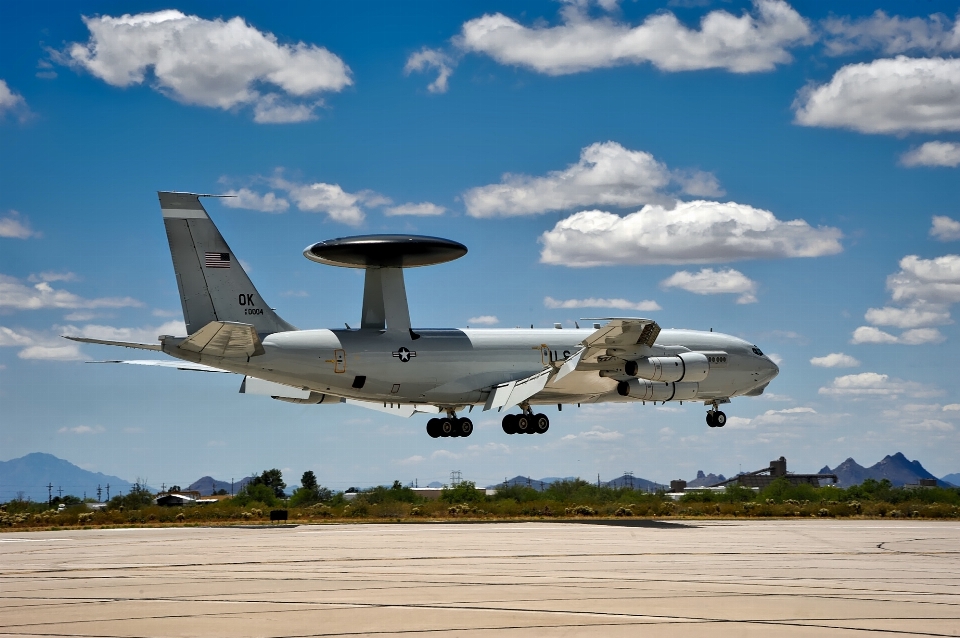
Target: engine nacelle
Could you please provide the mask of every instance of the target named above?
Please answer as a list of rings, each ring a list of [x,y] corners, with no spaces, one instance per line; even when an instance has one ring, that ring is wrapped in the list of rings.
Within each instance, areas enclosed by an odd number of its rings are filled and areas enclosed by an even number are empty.
[[[315,405],[324,403],[329,404],[339,403],[339,398],[324,394],[311,391],[307,398],[296,398],[280,396],[272,396],[273,399],[296,404],[304,404]]]
[[[699,383],[693,382],[660,382],[643,379],[633,379],[620,382],[617,387],[618,394],[638,400],[650,401],[694,400],[699,390]]]
[[[707,356],[700,353],[687,352],[674,356],[648,357],[635,361],[626,362],[625,371],[630,375],[653,381],[676,382],[680,381],[698,383],[704,380],[709,375],[710,365]]]

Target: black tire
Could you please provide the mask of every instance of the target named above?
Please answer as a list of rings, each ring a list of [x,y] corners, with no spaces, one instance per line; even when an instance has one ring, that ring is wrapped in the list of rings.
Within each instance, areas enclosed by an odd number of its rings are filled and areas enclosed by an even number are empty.
[[[706,415],[706,422],[708,426],[712,428],[716,426],[714,422],[714,412],[710,411],[708,411]]]
[[[502,427],[503,431],[507,434],[512,435],[517,433],[516,426],[516,416],[512,414],[508,414],[503,417],[502,422]]]
[[[455,430],[454,421],[449,418],[439,419],[439,428],[441,437],[457,436],[454,434]]]
[[[726,423],[726,416],[724,412],[718,411],[714,417],[714,421],[717,427],[723,427]]]
[[[527,434],[531,432],[531,418],[525,414],[520,414],[515,417],[515,429],[518,434]]]
[[[532,420],[532,431],[537,434],[544,434],[549,428],[549,418],[545,414],[539,413],[534,416]]]
[[[469,437],[472,433],[474,428],[472,421],[468,418],[464,417],[457,420],[457,424],[458,436]]]
[[[432,438],[437,438],[441,436],[441,433],[439,427],[439,419],[431,418],[427,423],[426,427],[428,435]]]

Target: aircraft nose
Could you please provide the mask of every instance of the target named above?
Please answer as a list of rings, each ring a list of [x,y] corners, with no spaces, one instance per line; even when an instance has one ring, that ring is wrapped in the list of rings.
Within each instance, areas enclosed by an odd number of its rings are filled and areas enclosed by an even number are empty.
[[[771,380],[776,377],[779,373],[779,368],[777,364],[773,361],[767,358],[767,368],[766,372],[767,380]]]

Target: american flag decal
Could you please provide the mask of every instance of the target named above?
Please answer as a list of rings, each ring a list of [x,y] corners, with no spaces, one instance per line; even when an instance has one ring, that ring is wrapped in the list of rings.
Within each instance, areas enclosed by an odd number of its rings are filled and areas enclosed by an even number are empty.
[[[208,268],[230,268],[230,253],[210,252],[205,252],[205,266]]]

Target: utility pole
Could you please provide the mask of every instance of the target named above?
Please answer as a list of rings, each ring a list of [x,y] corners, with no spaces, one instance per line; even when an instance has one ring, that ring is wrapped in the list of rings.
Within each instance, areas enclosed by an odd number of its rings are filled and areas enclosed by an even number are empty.
[[[235,495],[234,494],[234,479],[235,478],[231,477],[231,496]]]
[[[166,491],[165,484],[166,483],[162,483],[161,488],[161,492],[165,492]]]
[[[106,491],[107,501],[111,500],[110,499],[110,486],[108,482],[106,485]]]
[[[52,483],[48,483],[48,506],[52,506]]]
[[[97,492],[98,502],[101,502],[101,487],[98,483]]]
[[[62,501],[62,486],[58,486],[58,496]]]
[[[598,480],[597,484],[598,490],[600,487],[600,475],[598,472]]]

